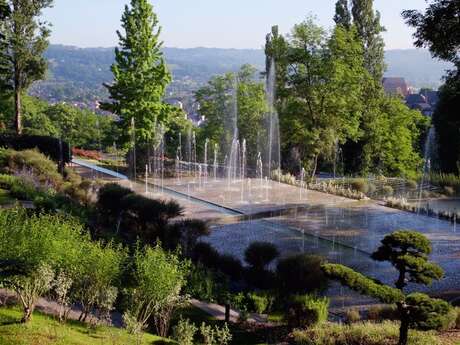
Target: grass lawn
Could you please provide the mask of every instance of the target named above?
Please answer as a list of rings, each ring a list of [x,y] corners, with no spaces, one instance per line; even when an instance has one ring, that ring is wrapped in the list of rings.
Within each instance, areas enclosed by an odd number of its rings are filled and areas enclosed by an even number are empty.
[[[33,320],[27,324],[19,324],[18,321],[21,317],[21,313],[18,309],[0,308],[0,345],[103,345],[121,345],[140,344],[144,345],[157,344],[173,344],[173,342],[165,340],[159,337],[145,333],[142,337],[141,343],[137,343],[136,337],[121,329],[110,327],[98,327],[92,330],[82,323],[71,321],[65,324],[61,324],[51,317],[38,313],[34,313]]]

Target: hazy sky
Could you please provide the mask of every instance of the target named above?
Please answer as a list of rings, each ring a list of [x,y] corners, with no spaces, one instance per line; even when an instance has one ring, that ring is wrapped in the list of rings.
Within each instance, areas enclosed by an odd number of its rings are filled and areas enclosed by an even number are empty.
[[[294,24],[300,22],[310,13],[317,16],[319,23],[331,28],[336,0],[151,0],[154,5],[163,29],[162,36],[165,46],[186,48],[190,47],[259,48],[263,46],[266,33],[270,31],[271,26],[277,24],[283,33],[288,32]],[[120,19],[124,6],[130,0],[55,0],[54,8],[45,11],[45,18],[53,24],[51,42],[82,47],[105,47],[117,45],[116,31],[120,26]],[[381,12],[383,25],[388,29],[384,36],[388,49],[405,48],[412,47],[412,30],[405,25],[400,14],[403,9],[423,9],[427,6],[425,0],[375,0],[375,8]]]

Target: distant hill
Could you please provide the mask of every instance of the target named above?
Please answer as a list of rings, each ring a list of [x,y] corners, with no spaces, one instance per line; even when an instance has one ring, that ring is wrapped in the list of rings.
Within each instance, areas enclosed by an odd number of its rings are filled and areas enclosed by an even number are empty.
[[[46,81],[36,83],[32,89],[31,93],[51,101],[75,101],[84,102],[93,101],[107,97],[106,91],[102,86],[102,82],[108,82],[113,78],[109,68],[113,61],[113,48],[80,48],[58,45],[51,45],[45,55],[49,62],[49,74]],[[173,74],[174,81],[168,91],[169,96],[186,96],[207,82],[213,75],[222,74],[229,71],[235,71],[242,65],[248,63],[253,65],[260,70],[264,69],[265,57],[262,49],[234,49],[200,48],[185,49],[175,48],[164,48],[164,54]],[[386,52],[386,60],[388,67],[387,76],[402,76],[412,85],[416,87],[438,87],[445,70],[449,68],[448,64],[434,60],[427,51],[423,50],[407,49],[409,50],[390,50]]]

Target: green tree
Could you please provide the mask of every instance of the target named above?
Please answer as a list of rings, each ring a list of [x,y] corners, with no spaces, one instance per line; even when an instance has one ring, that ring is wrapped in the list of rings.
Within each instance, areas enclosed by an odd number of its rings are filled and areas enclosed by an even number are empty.
[[[187,272],[189,268],[189,264],[183,261],[175,254],[166,252],[158,245],[152,248],[137,249],[133,258],[135,283],[133,288],[128,291],[130,299],[129,308],[127,312],[123,315],[126,324],[136,325],[130,331],[140,331],[146,327],[151,317],[153,317],[157,331],[160,336],[166,336],[169,329],[169,324],[172,312],[182,302],[181,290],[185,284]]]
[[[277,106],[280,117],[280,125],[284,156],[290,157],[291,163],[284,162],[291,169],[299,166],[299,161],[303,160],[303,164],[314,177],[320,160],[329,161],[333,159],[337,144],[356,137],[358,133],[360,113],[360,99],[366,73],[363,67],[362,48],[355,30],[348,30],[338,25],[329,38],[324,29],[315,24],[311,18],[295,26],[285,46],[280,39],[270,41],[266,52],[280,57],[281,70],[285,75],[279,75],[279,84],[285,85],[278,94]],[[275,44],[286,49],[283,53],[272,48]]]
[[[335,23],[344,27],[345,28],[349,28],[351,25],[351,13],[349,8],[349,4],[348,0],[338,0],[336,3],[336,10],[334,18]]]
[[[442,278],[443,272],[441,268],[437,265],[428,261],[428,256],[432,250],[430,242],[424,235],[414,231],[397,231],[387,236],[381,241],[381,245],[372,255],[373,259],[379,261],[388,261],[398,270],[399,274],[395,286],[402,291],[409,281],[410,282],[427,285],[431,284],[433,280],[438,280]]]
[[[353,23],[356,27],[364,49],[364,61],[366,68],[373,78],[376,84],[380,85],[385,70],[384,55],[384,41],[381,34],[386,30],[380,23],[380,13],[373,10],[373,0],[352,0],[352,9]]]
[[[460,103],[460,34],[460,23],[458,19],[460,15],[460,4],[454,0],[435,0],[430,3],[424,13],[414,10],[406,10],[402,14],[408,25],[415,28],[414,38],[416,47],[428,47],[433,56],[454,63],[455,69],[449,72],[445,80],[445,84],[440,88],[440,99],[433,117],[438,143],[439,165],[442,171],[449,173],[460,173],[460,123],[457,114]]]
[[[405,10],[402,14],[408,25],[416,29],[414,35],[416,47],[428,47],[430,51],[435,57],[455,63],[460,60],[459,50],[460,48],[460,37],[459,33],[460,27],[460,23],[458,19],[460,14],[460,5],[458,1],[454,0],[433,0],[429,5],[424,14],[416,10]]]
[[[47,63],[43,56],[44,51],[48,48],[48,39],[50,32],[48,23],[40,19],[43,9],[52,6],[52,0],[37,0],[33,1],[25,0],[8,0],[7,5],[10,11],[10,15],[5,19],[1,29],[3,30],[2,35],[6,38],[7,52],[7,68],[6,79],[14,91],[15,117],[15,129],[18,134],[22,134],[22,112],[21,99],[23,94],[34,81],[42,79],[45,75],[47,68]]]
[[[430,285],[432,281],[441,279],[443,275],[442,269],[437,265],[428,261],[428,256],[431,252],[431,245],[428,239],[422,234],[412,231],[397,231],[383,238],[382,244],[372,255],[373,259],[380,261],[388,261],[398,270],[398,278],[395,284],[396,288],[388,286],[360,274],[345,266],[333,264],[326,264],[321,267],[327,276],[338,281],[354,290],[378,299],[384,303],[396,303],[401,323],[399,345],[406,345],[408,341],[408,333],[411,328],[424,330],[439,329],[446,324],[451,307],[447,302],[437,299],[433,299],[426,295],[418,293],[405,295],[403,290],[408,282]]]
[[[115,49],[115,62],[111,67],[114,77],[114,83],[105,85],[110,93],[111,103],[104,103],[101,107],[121,117],[119,122],[122,132],[119,141],[125,146],[130,146],[131,122],[134,118],[136,127],[135,136],[137,142],[145,144],[155,140],[155,133],[160,124],[166,124],[169,114],[169,108],[162,100],[166,86],[172,81],[161,51],[162,44],[159,40],[161,29],[156,15],[153,10],[153,6],[146,0],[131,0],[130,6],[126,6],[121,20],[124,32],[117,31],[120,47]]]

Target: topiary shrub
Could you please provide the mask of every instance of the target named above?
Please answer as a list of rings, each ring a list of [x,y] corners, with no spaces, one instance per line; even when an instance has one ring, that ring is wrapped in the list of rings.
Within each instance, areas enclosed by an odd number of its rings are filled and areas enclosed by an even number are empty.
[[[307,328],[311,326],[323,323],[327,321],[328,315],[329,299],[325,297],[321,298],[310,295],[295,295],[290,298],[285,318],[290,328]]]
[[[275,245],[271,243],[267,242],[252,242],[246,250],[244,254],[245,260],[251,267],[257,270],[264,270],[273,260],[279,256],[279,252]]]
[[[108,217],[115,218],[119,216],[122,210],[121,200],[127,195],[133,193],[131,189],[123,187],[118,184],[114,183],[106,184],[100,188],[98,194],[97,207],[100,213]]]
[[[279,261],[276,270],[276,279],[280,295],[284,296],[292,294],[303,294],[316,292],[317,293],[324,291],[328,285],[328,280],[321,268],[321,266],[325,261],[323,257],[312,255],[300,254],[285,258]]]
[[[412,180],[407,180],[407,188],[410,190],[416,190],[418,186],[416,181]]]

